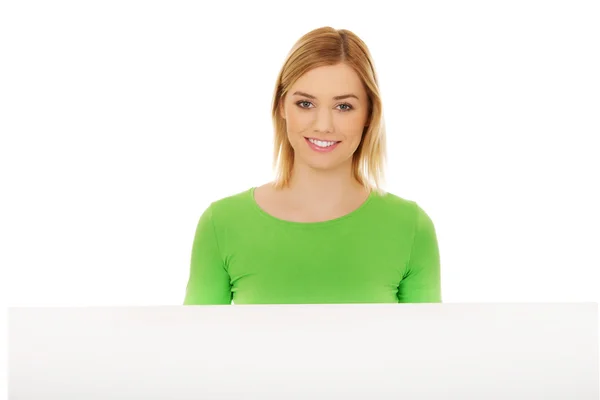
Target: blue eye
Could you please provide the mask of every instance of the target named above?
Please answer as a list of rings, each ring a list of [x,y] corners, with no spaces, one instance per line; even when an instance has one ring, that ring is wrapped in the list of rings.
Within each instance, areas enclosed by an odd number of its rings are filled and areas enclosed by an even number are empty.
[[[339,104],[338,107],[342,106],[346,107],[344,109],[340,109],[340,111],[345,112],[351,111],[353,109],[352,105],[351,105],[347,103],[341,103],[343,104]],[[304,104],[312,104],[311,102],[304,100],[297,102],[296,105],[303,109],[307,109],[311,107],[305,106],[302,105]]]
[[[306,103],[311,104],[310,102],[306,101],[300,101],[296,103],[299,107],[300,106],[300,108],[304,108],[305,109],[309,107],[307,107],[301,106],[301,104]]]

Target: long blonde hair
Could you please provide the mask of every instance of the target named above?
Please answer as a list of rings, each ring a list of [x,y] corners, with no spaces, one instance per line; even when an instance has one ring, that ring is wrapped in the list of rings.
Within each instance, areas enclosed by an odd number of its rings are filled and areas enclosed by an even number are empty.
[[[352,158],[352,173],[355,179],[366,188],[382,192],[386,154],[385,131],[382,106],[377,77],[371,55],[365,43],[354,33],[345,29],[336,29],[326,26],[311,31],[302,36],[291,49],[281,69],[276,82],[272,105],[272,115],[274,127],[274,159],[273,166],[276,172],[275,187],[280,188],[288,186],[291,178],[294,160],[294,151],[287,137],[286,122],[279,112],[283,100],[289,89],[303,74],[316,67],[333,65],[344,63],[353,68],[363,82],[369,99],[369,110],[368,125],[364,130],[361,141]]]

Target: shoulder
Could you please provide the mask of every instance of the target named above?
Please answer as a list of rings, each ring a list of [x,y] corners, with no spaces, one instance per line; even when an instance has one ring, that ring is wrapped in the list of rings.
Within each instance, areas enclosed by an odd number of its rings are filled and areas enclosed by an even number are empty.
[[[415,215],[417,208],[420,208],[414,200],[406,198],[390,192],[374,192],[373,197],[373,201],[375,204],[378,211],[385,214],[390,217],[395,216],[408,216]]]
[[[253,188],[248,188],[246,190],[234,193],[230,195],[212,200],[207,209],[213,213],[234,212],[241,207],[244,208],[248,206],[251,202],[253,198]]]
[[[248,189],[220,198],[213,200],[209,206],[213,209],[219,209],[235,207],[248,202],[252,198],[252,194],[253,188],[248,188]]]
[[[253,208],[253,188],[248,188],[246,190],[234,193],[230,195],[213,200],[204,211],[213,221],[216,220],[222,223],[233,220],[238,221],[252,212]]]
[[[374,198],[375,208],[380,215],[390,222],[399,223],[406,225],[411,225],[416,228],[421,225],[431,223],[431,218],[422,206],[416,200],[403,197],[393,193],[387,192],[382,193],[375,193]]]

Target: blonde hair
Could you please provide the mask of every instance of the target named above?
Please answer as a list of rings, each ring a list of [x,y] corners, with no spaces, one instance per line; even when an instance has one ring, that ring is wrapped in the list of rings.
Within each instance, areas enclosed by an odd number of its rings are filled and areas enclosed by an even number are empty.
[[[352,173],[354,178],[367,189],[383,192],[382,187],[386,157],[385,131],[382,106],[377,77],[371,55],[365,43],[351,31],[344,29],[336,29],[327,26],[315,29],[302,36],[291,49],[281,69],[276,82],[272,105],[272,115],[274,127],[274,159],[273,166],[276,172],[275,187],[280,188],[288,186],[291,178],[294,160],[294,151],[287,137],[286,120],[279,114],[282,102],[289,89],[303,74],[316,67],[333,65],[344,63],[353,68],[362,81],[369,99],[369,107],[368,126],[364,128],[362,139],[353,156],[352,163]]]

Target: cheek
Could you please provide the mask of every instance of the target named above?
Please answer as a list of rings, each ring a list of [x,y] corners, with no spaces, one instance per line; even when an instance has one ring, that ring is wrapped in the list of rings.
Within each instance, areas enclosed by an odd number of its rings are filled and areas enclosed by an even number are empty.
[[[310,113],[304,112],[293,111],[288,113],[286,121],[288,133],[292,134],[295,133],[301,133],[309,129],[312,123],[312,117]]]
[[[338,128],[344,135],[348,140],[355,141],[360,141],[364,128],[365,118],[357,113],[355,115],[343,116],[339,121]]]

